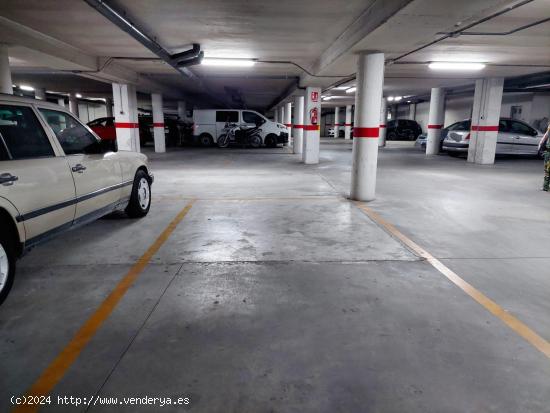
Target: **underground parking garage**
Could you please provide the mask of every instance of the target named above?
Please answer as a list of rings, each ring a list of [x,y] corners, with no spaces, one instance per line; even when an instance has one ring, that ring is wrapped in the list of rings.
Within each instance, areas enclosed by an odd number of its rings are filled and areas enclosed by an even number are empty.
[[[550,412],[550,176],[550,1],[399,0],[299,1],[3,0],[0,11],[0,410],[8,412],[64,411],[331,412]]]

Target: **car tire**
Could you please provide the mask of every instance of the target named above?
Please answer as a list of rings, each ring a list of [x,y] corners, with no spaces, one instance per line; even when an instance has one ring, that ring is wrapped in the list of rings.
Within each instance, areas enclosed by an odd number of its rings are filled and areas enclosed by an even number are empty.
[[[0,305],[4,302],[12,287],[14,279],[16,266],[16,252],[15,237],[8,231],[3,231],[0,235]]]
[[[209,147],[213,145],[213,139],[211,135],[209,134],[204,133],[199,136],[199,142],[201,146],[205,147]]]
[[[151,203],[151,181],[149,176],[142,170],[138,170],[134,179],[130,200],[126,210],[127,215],[132,218],[140,218],[146,216],[149,211]]]
[[[265,141],[265,145],[272,148],[277,146],[277,139],[276,135],[272,134],[270,134],[266,136]]]

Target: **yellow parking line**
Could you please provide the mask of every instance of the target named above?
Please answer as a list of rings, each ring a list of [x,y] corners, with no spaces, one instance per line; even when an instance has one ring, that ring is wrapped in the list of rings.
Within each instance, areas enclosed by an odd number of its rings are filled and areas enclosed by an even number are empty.
[[[113,311],[128,290],[158,251],[192,207],[194,201],[190,201],[169,224],[142,256],[138,260],[97,309],[86,321],[72,339],[47,368],[27,392],[25,396],[43,396],[49,394],[56,385],[62,378],[97,331]],[[38,412],[39,405],[19,405],[12,412]]]
[[[362,203],[354,203],[372,219],[381,226],[393,236],[398,239],[418,255],[424,258],[436,269],[448,279],[491,313],[498,318],[520,336],[550,359],[550,342],[543,338],[521,321],[467,282],[424,249],[403,234],[398,230],[393,225]]]

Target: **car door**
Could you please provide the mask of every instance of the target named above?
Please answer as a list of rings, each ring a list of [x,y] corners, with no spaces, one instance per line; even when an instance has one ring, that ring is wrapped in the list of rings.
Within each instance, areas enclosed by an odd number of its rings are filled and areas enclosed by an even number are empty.
[[[75,215],[75,188],[73,178],[67,161],[45,129],[38,115],[31,105],[18,104],[0,104],[0,143],[2,155],[0,162],[0,196],[8,200],[18,211],[17,221],[24,223],[26,244],[30,245],[71,226]]]
[[[513,149],[516,154],[536,155],[538,152],[538,145],[541,138],[536,130],[528,125],[522,122],[514,120],[510,120],[510,131],[513,142]]]
[[[233,123],[238,124],[240,123],[239,116],[239,111],[235,110],[216,110],[216,135],[215,139],[220,136],[222,132],[225,127],[226,123]]]
[[[121,167],[116,153],[111,151],[105,152],[102,148],[100,141],[93,133],[68,112],[43,108],[38,109],[50,126],[65,154],[74,179],[77,201],[75,217],[75,223],[92,220],[111,211],[121,199],[122,176]]]
[[[515,150],[513,137],[510,131],[510,121],[507,119],[499,119],[499,128],[497,136],[496,154],[513,154]]]

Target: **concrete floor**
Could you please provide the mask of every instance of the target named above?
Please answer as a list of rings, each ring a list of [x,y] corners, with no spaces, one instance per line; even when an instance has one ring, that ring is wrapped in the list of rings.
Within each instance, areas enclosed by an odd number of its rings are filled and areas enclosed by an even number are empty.
[[[185,408],[164,407],[161,411],[236,412],[550,412],[550,360],[372,221],[357,206],[346,199],[350,179],[351,143],[324,139],[319,166],[305,166],[285,148],[252,150],[188,148],[150,157],[156,178],[151,214],[139,221],[113,216],[64,235],[34,250],[20,262],[15,288],[0,310],[0,411],[10,410],[9,396],[22,394],[30,387],[134,263],[190,199],[198,200],[56,387],[52,395],[134,397],[152,396],[191,397],[191,404]],[[550,340],[550,195],[538,191],[542,178],[542,162],[534,159],[499,158],[494,166],[481,166],[445,156],[428,158],[408,145],[393,143],[379,154],[378,199],[368,205],[465,279],[544,337]],[[43,411],[159,411],[150,407],[50,407]]]

